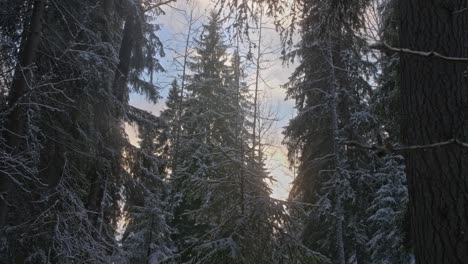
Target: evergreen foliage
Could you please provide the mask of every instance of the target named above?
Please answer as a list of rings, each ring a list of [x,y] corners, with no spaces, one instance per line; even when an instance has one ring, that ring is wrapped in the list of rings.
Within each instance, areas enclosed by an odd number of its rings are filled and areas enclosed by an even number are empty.
[[[295,154],[299,152],[299,161],[298,174],[291,192],[291,199],[317,204],[317,207],[310,210],[304,223],[302,237],[307,246],[333,259],[337,263],[390,263],[397,259],[408,263],[407,254],[400,250],[403,246],[403,218],[399,218],[405,213],[406,191],[403,168],[398,158],[388,157],[385,162],[381,160],[381,153],[376,155],[365,151],[347,146],[345,142],[351,141],[383,145],[383,131],[395,131],[394,115],[380,112],[389,107],[383,100],[389,88],[372,88],[370,82],[380,74],[389,87],[397,78],[388,75],[388,66],[381,74],[378,66],[364,59],[369,55],[368,43],[361,36],[367,1],[350,1],[345,3],[338,1],[315,1],[304,3],[304,17],[299,23],[301,27],[301,39],[296,49],[287,54],[285,58],[290,59],[299,56],[300,63],[287,86],[288,96],[296,101],[297,116],[291,120],[285,132],[285,141],[289,149],[291,163],[295,161]],[[395,206],[391,209],[398,211],[398,217],[389,212],[384,216],[379,214],[385,210],[383,193],[390,187],[394,192],[385,194],[387,199],[395,199]],[[388,217],[385,221],[393,223],[385,235],[381,231],[370,232],[367,226],[369,222],[383,228],[383,217]],[[389,253],[382,252],[381,245],[394,242],[393,247],[398,249]],[[384,177],[393,179],[390,183],[381,181]],[[384,14],[388,16],[391,11],[386,9]],[[395,171],[389,171],[389,166],[394,166]],[[392,100],[398,100],[395,96]]]
[[[427,71],[447,72],[451,58],[426,58],[417,51],[400,50],[401,55],[390,51],[386,45],[398,47],[420,41],[400,33],[418,30],[401,22],[409,19],[399,14],[410,14],[410,5],[398,0],[315,0],[219,1],[219,10],[210,12],[192,47],[189,41],[197,20],[191,12],[182,75],[173,79],[162,111],[158,116],[128,104],[131,93],[143,96],[152,104],[161,104],[160,88],[154,75],[164,71],[160,59],[165,55],[157,18],[165,14],[161,7],[173,1],[151,0],[0,0],[0,263],[149,263],[154,264],[191,263],[276,263],[281,264],[318,263],[413,263],[413,253],[429,252],[429,245],[420,239],[422,229],[446,238],[437,240],[450,255],[435,254],[434,261],[457,256],[462,262],[465,251],[447,244],[466,243],[462,236],[466,223],[463,217],[464,187],[446,178],[443,186],[421,185],[432,193],[451,194],[429,201],[438,206],[422,211],[421,199],[427,193],[417,190],[422,171],[433,167],[425,159],[433,159],[451,166],[439,166],[442,176],[452,175],[462,182],[462,165],[463,143],[433,147],[410,146],[411,153],[398,143],[402,137],[412,144],[411,122],[401,112],[412,113],[411,97],[403,98],[401,92],[420,98],[407,88],[411,82],[420,92],[433,84],[426,82],[424,87],[402,75],[413,64],[425,69],[424,59],[438,59]],[[283,44],[283,61],[298,65],[285,86],[287,98],[294,101],[297,112],[283,132],[289,160],[297,172],[287,202],[272,198],[271,181],[263,135],[270,119],[262,116],[258,103],[261,56],[261,35],[244,58],[241,54],[241,42],[260,32],[264,15],[272,17]],[[463,126],[452,120],[464,118],[459,110],[448,116],[445,109],[460,109],[466,94],[455,83],[449,86],[460,98],[441,93],[455,103],[446,107],[432,92],[423,97],[444,106],[436,120],[450,120],[450,126],[463,138]],[[457,217],[457,229],[447,224],[438,229],[414,224],[426,222],[416,212],[428,213],[436,215],[427,221],[448,223]],[[248,80],[250,61],[257,66],[254,96]],[[450,11],[450,21],[457,21],[466,14],[465,9]],[[137,143],[133,145],[125,130],[130,126],[137,131]],[[234,30],[234,46],[223,32]],[[255,63],[250,50],[253,46],[258,52]],[[444,129],[437,138],[455,133]],[[454,72],[463,73],[460,63],[453,67]],[[430,116],[423,115],[424,122],[433,126]],[[419,105],[427,113],[432,113],[431,106]],[[458,31],[441,32],[455,37]],[[456,42],[447,40],[448,47]]]

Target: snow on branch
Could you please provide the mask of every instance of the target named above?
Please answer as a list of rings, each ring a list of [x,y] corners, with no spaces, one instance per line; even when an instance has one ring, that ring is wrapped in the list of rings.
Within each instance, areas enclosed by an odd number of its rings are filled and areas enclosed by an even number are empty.
[[[342,142],[342,144],[363,149],[371,150],[386,153],[407,151],[434,148],[451,145],[457,145],[463,148],[468,148],[468,143],[461,141],[457,139],[448,139],[450,140],[435,143],[431,144],[406,146],[392,145],[389,144],[384,146],[382,145],[368,145],[355,141],[346,141]]]
[[[449,61],[456,62],[468,62],[468,58],[446,56],[437,52],[431,51],[426,52],[424,51],[418,51],[405,48],[399,48],[391,46],[388,44],[384,42],[379,42],[368,46],[372,49],[389,52],[400,53],[408,54],[425,57],[434,57]]]

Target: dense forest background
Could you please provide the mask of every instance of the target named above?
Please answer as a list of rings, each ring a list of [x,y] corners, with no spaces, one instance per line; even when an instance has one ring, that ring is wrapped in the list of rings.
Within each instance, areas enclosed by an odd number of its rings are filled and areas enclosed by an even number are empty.
[[[223,0],[210,3],[184,2],[182,10],[171,0],[0,0],[0,263],[318,263],[468,263],[468,93],[467,0],[445,0]],[[286,152],[292,179],[287,196],[273,193],[276,182],[286,179],[271,162],[278,133],[279,111],[266,91],[272,85],[263,73],[281,64],[291,76],[281,85],[287,101],[294,104],[294,115],[286,123],[280,139]],[[166,10],[185,20],[178,33],[164,28],[177,16],[167,17]],[[155,105],[161,111],[150,111]]]

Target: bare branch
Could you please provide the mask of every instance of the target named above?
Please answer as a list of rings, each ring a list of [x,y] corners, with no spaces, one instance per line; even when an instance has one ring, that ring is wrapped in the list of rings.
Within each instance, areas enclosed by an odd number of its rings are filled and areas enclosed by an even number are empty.
[[[385,146],[379,145],[368,145],[355,141],[347,141],[341,142],[341,144],[354,147],[375,151],[383,152],[387,153],[394,152],[399,152],[417,150],[427,149],[441,147],[451,145],[457,145],[463,148],[468,148],[468,143],[463,142],[457,139],[451,139],[449,140],[430,144],[422,145],[403,146],[397,145],[389,145]]]
[[[456,57],[452,57],[443,55],[437,52],[431,51],[426,52],[424,51],[417,51],[405,48],[399,48],[393,47],[388,44],[384,42],[382,43],[376,43],[372,45],[370,45],[371,50],[372,49],[389,52],[408,54],[425,57],[433,57],[449,61],[456,62],[468,62],[468,58]]]

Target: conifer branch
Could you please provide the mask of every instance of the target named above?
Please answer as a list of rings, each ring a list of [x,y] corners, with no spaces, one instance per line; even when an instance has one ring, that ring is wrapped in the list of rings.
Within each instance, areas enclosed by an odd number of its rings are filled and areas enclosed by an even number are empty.
[[[363,149],[381,152],[388,153],[393,152],[397,152],[417,150],[427,149],[441,147],[451,145],[457,145],[463,148],[468,148],[468,143],[461,141],[457,139],[448,139],[450,140],[430,144],[406,146],[396,145],[386,144],[388,145],[369,145],[365,144],[355,141],[346,141],[342,142],[342,144]]]
[[[441,59],[448,61],[457,62],[468,62],[468,58],[456,57],[447,56],[433,51],[418,51],[405,48],[399,48],[391,46],[388,44],[384,42],[381,42],[370,45],[370,48],[373,49],[388,52],[399,53],[408,54],[425,57],[433,57]]]

